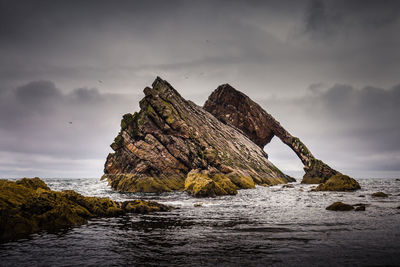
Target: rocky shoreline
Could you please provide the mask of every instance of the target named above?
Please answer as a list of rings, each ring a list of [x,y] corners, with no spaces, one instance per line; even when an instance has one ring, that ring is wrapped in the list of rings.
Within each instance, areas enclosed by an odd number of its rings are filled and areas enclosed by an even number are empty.
[[[120,202],[114,201],[108,198],[92,197],[86,197],[72,190],[60,191],[54,191],[49,188],[43,180],[37,178],[24,178],[16,181],[0,180],[0,241],[14,240],[42,230],[53,231],[80,225],[85,224],[89,219],[97,217],[111,217],[118,216],[128,213],[144,213],[162,211],[168,211],[172,208],[158,203],[139,200]]]

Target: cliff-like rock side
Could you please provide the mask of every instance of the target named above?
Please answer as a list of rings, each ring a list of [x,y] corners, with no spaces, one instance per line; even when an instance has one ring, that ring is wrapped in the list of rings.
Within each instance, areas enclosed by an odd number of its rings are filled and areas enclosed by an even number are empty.
[[[52,231],[79,225],[86,223],[88,219],[95,217],[104,217],[117,216],[126,213],[145,213],[155,211],[168,211],[170,207],[154,202],[150,202],[139,200],[120,202],[116,202],[107,198],[93,197],[85,197],[71,190],[61,191],[52,191],[43,181],[38,178],[23,178],[15,182],[7,180],[0,180],[0,242],[24,237],[27,235],[43,230],[48,230]]]
[[[203,108],[212,114],[225,124],[232,125],[240,130],[254,142],[262,148],[271,141],[274,136],[276,136],[293,150],[302,162],[304,166],[305,174],[301,183],[325,183],[331,177],[340,173],[329,166],[320,160],[315,158],[308,148],[301,142],[299,138],[293,136],[280,125],[281,124],[269,114],[260,106],[244,94],[238,91],[228,84],[225,84],[218,87],[209,97]],[[358,184],[355,180],[351,178],[354,182]]]
[[[192,102],[186,100],[167,82],[158,77],[152,84],[152,88],[146,87],[144,91],[145,96],[140,102],[140,111],[134,114],[125,114],[121,122],[121,130],[111,147],[115,152],[108,155],[105,165],[103,178],[107,179],[112,188],[119,191],[134,192],[160,192],[174,190],[185,190],[196,196],[208,196],[228,194],[236,194],[238,188],[253,188],[255,184],[272,185],[295,180],[284,174],[269,161],[265,152],[237,129],[223,123],[206,111]]]

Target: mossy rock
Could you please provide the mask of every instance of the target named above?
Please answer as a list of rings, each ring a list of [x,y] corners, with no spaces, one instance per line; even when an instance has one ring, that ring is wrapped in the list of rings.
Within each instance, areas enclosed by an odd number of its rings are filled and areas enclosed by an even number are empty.
[[[46,183],[39,178],[37,177],[33,178],[23,178],[16,181],[16,184],[21,185],[25,187],[30,188],[35,190],[39,188],[41,188],[45,190],[50,190]]]
[[[185,191],[186,191],[195,197],[213,197],[221,195],[236,195],[238,187],[230,180],[226,174],[205,170],[192,170],[187,176],[185,183]]]
[[[324,179],[320,177],[304,177],[301,182],[303,184],[319,184],[324,182]]]
[[[342,202],[335,202],[326,208],[326,210],[337,211],[349,211],[354,209],[354,207],[352,205],[346,204]]]
[[[374,197],[387,198],[388,196],[386,193],[382,192],[378,192],[374,193],[370,196]]]
[[[328,179],[325,183],[318,185],[319,186],[311,191],[352,191],[356,190],[361,189],[361,188],[358,182],[354,179],[349,177],[349,176],[341,174],[337,174]]]
[[[0,241],[17,239],[41,230],[48,230],[52,231],[79,225],[86,223],[89,218],[98,217],[118,216],[128,211],[121,208],[122,204],[106,198],[94,197],[85,197],[71,190],[61,191],[52,191],[43,181],[38,178],[25,178],[15,182],[6,180],[0,180]],[[167,210],[166,206],[153,202],[140,201],[140,206],[146,206],[147,208],[130,209],[129,212],[146,212]]]
[[[121,207],[125,212],[130,213],[139,213],[143,214],[151,212],[163,212],[168,211],[172,208],[171,207],[152,201],[135,200],[133,201],[127,201],[123,202]]]
[[[133,174],[121,174],[113,175],[107,174],[102,176],[101,180],[107,179],[109,185],[112,187],[124,192],[130,192],[134,193],[136,192],[155,193],[168,192],[174,190],[183,190],[184,186],[184,179],[180,177],[176,176],[162,177],[156,177],[140,176]]]

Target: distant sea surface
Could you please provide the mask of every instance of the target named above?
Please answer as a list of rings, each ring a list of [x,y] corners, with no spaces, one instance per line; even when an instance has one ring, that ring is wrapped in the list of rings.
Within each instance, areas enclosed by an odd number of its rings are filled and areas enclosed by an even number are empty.
[[[295,183],[293,188],[284,188],[280,185],[239,191],[238,195],[201,199],[195,199],[182,192],[156,194],[118,193],[111,190],[107,183],[94,179],[44,179],[53,190],[73,189],[82,194],[87,195],[107,197],[120,201],[131,199],[139,199],[153,200],[179,208],[169,212],[144,215],[132,214],[115,218],[91,219],[88,224],[56,233],[41,232],[23,240],[0,244],[0,266],[152,266],[378,266],[391,265],[400,266],[400,208],[400,182],[395,179],[358,179],[363,189],[355,192],[309,192],[312,186]],[[324,209],[335,201],[340,201],[350,204],[367,203],[366,211],[333,212]],[[371,193],[382,191],[389,194],[388,198],[372,198]],[[202,202],[202,206],[194,208],[194,204]]]

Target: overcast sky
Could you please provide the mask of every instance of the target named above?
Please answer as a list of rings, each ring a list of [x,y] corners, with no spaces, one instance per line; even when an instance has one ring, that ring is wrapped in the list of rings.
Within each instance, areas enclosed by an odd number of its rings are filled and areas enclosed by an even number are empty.
[[[261,105],[294,135],[300,137],[315,155],[336,169],[356,177],[400,177],[400,5],[400,1],[369,0],[305,1],[95,1],[54,0],[42,1],[0,0],[0,177],[40,176],[45,177],[101,177],[106,155],[112,151],[109,146],[118,132],[121,114],[137,111],[143,88],[150,85],[157,75],[169,81],[184,97],[202,105],[213,90],[220,84],[228,83],[248,95]],[[271,161],[284,171],[297,177],[302,176],[302,164],[290,150],[275,138],[265,148]]]

